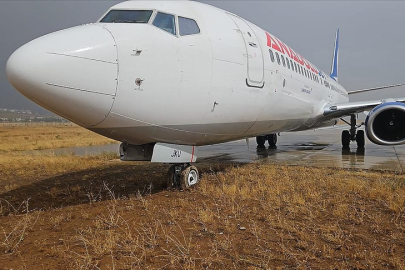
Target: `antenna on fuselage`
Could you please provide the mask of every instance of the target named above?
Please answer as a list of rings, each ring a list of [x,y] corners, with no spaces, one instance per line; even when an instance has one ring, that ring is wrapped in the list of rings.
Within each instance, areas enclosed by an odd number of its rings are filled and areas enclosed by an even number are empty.
[[[338,28],[336,33],[336,37],[335,41],[334,50],[332,61],[332,64],[330,77],[336,81],[337,83],[338,81],[338,64],[339,46],[339,28]]]

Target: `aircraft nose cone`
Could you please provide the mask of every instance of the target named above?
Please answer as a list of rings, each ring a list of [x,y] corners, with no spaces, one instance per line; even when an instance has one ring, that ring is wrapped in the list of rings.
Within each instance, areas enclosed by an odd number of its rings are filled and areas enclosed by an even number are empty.
[[[98,25],[85,25],[60,31],[41,37],[22,46],[13,53],[8,60],[6,67],[7,77],[11,84],[21,93],[28,98],[49,110],[78,124],[87,127],[95,126],[104,120],[110,111],[117,89],[118,60],[116,44],[113,37],[108,30]]]

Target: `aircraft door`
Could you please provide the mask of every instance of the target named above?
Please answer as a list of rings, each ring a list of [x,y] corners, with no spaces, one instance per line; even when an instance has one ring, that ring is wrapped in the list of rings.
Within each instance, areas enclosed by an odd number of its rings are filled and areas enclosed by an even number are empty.
[[[246,82],[248,86],[262,88],[264,85],[264,62],[261,48],[260,43],[251,27],[242,19],[231,14],[228,14],[238,27],[245,44],[247,61],[247,78]]]

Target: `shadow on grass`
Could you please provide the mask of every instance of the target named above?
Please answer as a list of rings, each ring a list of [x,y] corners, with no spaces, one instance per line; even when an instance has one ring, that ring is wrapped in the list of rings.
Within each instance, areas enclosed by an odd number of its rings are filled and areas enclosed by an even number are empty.
[[[29,210],[45,210],[51,208],[55,208],[90,203],[111,198],[109,189],[114,193],[115,198],[133,196],[138,193],[143,194],[156,193],[166,189],[166,172],[169,166],[158,164],[146,164],[117,163],[103,167],[99,167],[60,175],[44,179],[28,185],[19,187],[8,192],[0,194],[1,210],[0,214],[6,215],[12,212],[25,212],[27,209],[20,209],[23,201],[29,200]]]
[[[22,213],[26,213],[26,201],[28,200],[29,211],[40,210],[46,210],[50,209],[83,204],[88,204],[100,201],[111,199],[111,191],[115,198],[132,197],[137,195],[154,194],[166,190],[167,186],[166,181],[166,177],[167,171],[170,165],[166,165],[150,163],[117,163],[104,167],[100,167],[74,172],[64,174],[40,180],[31,184],[19,187],[13,190],[0,194],[0,215],[5,215]],[[217,173],[239,165],[222,163],[214,165],[208,163],[198,164],[201,175],[208,173]]]

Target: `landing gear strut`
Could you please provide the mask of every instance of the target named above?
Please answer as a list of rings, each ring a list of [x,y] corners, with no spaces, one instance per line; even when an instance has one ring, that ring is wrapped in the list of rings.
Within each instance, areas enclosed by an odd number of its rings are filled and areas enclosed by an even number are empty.
[[[345,120],[341,118],[341,120],[350,126],[350,130],[351,131],[347,130],[342,131],[341,139],[342,145],[342,147],[346,149],[350,147],[350,142],[352,141],[356,141],[357,143],[358,149],[364,149],[365,145],[365,137],[364,132],[363,130],[359,130],[356,132],[357,129],[361,127],[364,123],[362,123],[359,125],[356,124],[356,116],[355,114],[351,114],[350,123]]]
[[[167,185],[169,189],[173,188],[182,190],[191,188],[195,186],[199,181],[199,174],[197,169],[195,166],[188,164],[175,164],[177,165],[172,165],[169,169],[167,175]]]
[[[270,134],[268,135],[260,136],[256,137],[256,140],[258,147],[264,147],[266,141],[268,141],[269,146],[271,147],[275,147],[277,142],[277,134]]]

